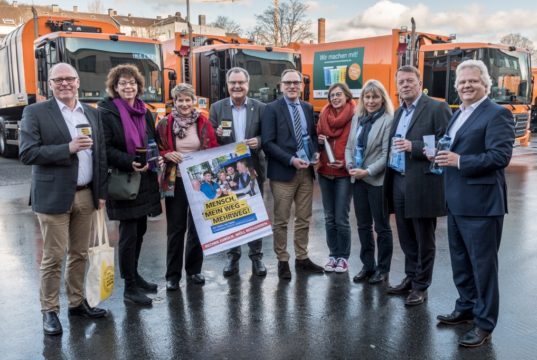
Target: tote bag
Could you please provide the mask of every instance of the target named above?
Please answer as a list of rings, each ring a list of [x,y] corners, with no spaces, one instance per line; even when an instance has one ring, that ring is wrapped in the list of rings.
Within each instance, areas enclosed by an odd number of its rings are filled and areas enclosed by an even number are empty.
[[[89,244],[96,244],[88,250],[88,254],[89,266],[86,278],[85,290],[88,303],[90,307],[94,307],[111,295],[114,285],[114,248],[109,245],[108,234],[105,221],[104,208],[94,211],[93,222],[92,240]]]

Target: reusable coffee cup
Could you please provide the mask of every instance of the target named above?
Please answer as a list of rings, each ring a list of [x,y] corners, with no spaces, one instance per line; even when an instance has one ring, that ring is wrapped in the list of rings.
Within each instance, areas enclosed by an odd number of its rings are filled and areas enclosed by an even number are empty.
[[[431,157],[435,156],[436,151],[435,142],[435,135],[424,135],[423,138],[425,152],[426,156]]]
[[[137,162],[141,164],[141,167],[144,167],[146,165],[147,161],[147,148],[143,147],[136,147],[136,153],[135,162]]]
[[[92,129],[90,125],[88,124],[80,124],[75,126],[78,135],[81,136],[86,136],[91,137],[92,135]]]

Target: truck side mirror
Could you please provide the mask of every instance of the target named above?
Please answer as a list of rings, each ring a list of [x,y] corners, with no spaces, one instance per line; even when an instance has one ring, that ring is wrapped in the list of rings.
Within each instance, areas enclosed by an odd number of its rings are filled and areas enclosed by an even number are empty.
[[[308,75],[304,75],[304,80],[303,78],[304,83],[304,87],[303,100],[305,101],[309,101],[310,95],[310,81],[311,83],[310,76]]]

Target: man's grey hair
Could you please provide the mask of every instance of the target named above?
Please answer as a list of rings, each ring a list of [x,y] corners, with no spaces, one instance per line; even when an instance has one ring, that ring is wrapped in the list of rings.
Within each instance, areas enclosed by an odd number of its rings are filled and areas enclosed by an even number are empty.
[[[282,80],[284,76],[288,73],[289,73],[293,72],[298,74],[300,78],[301,82],[303,78],[302,73],[295,69],[286,69],[282,72],[281,77]]]
[[[70,68],[74,72],[76,77],[78,78],[78,74],[76,69],[70,64],[62,62],[54,64],[52,67],[49,68],[48,75],[48,79],[50,79],[53,71],[58,67],[61,66],[66,66]]]
[[[229,69],[226,74],[226,82],[228,82],[231,75],[231,74],[236,73],[241,73],[245,75],[246,79],[246,80],[249,84],[250,78],[250,76],[246,69],[239,67],[234,67],[230,69]]]
[[[486,95],[490,94],[492,84],[492,80],[490,76],[487,68],[483,61],[479,60],[465,60],[457,66],[456,71],[455,89],[457,90],[460,75],[463,69],[470,68],[479,69],[480,73],[481,82],[482,81],[486,88]]]

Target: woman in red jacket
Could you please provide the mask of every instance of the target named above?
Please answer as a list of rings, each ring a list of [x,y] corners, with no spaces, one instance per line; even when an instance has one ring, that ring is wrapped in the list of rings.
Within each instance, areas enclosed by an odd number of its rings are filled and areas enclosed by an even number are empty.
[[[348,259],[350,255],[351,233],[349,219],[351,192],[351,186],[348,174],[345,167],[345,149],[352,119],[355,109],[355,104],[352,98],[352,94],[347,85],[342,83],[335,83],[328,90],[328,103],[321,112],[317,128],[319,144],[324,145],[326,141],[333,153],[335,161],[330,162],[328,156],[328,146],[321,147],[320,160],[317,171],[319,175],[318,179],[321,191],[325,218],[326,238],[330,253],[324,270],[330,272],[345,273],[348,269]]]
[[[204,284],[205,279],[201,272],[203,260],[203,254],[200,242],[189,209],[187,196],[178,166],[185,154],[217,146],[216,136],[209,120],[194,108],[196,97],[192,86],[188,84],[179,84],[172,91],[175,106],[169,116],[160,120],[157,126],[157,130],[160,153],[165,160],[165,164],[161,179],[161,191],[165,198],[167,225],[167,255],[166,288],[170,291],[178,290],[182,272],[185,233],[188,229],[185,260],[185,270],[189,280],[197,284]]]

